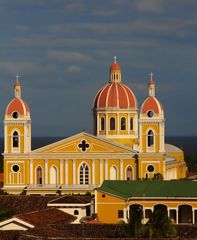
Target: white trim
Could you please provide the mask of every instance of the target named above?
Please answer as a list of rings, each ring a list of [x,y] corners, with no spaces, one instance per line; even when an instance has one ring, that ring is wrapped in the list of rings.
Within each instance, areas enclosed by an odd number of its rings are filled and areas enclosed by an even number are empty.
[[[69,208],[72,207],[81,207],[93,205],[90,203],[79,203],[81,204],[77,203],[47,203],[47,206],[62,207],[64,206]]]
[[[35,168],[34,172],[35,176],[34,175],[35,184],[38,185],[37,180],[37,168],[40,167],[41,167],[42,171],[42,184],[44,184],[43,179],[44,181],[44,178],[43,173],[44,173],[42,165],[38,164]]]
[[[123,161],[124,160],[120,159],[120,180],[123,180]]]
[[[108,180],[108,159],[105,159],[105,180]]]
[[[52,184],[58,185],[59,183],[59,174],[58,167],[54,164],[52,165],[51,165],[49,172],[50,170],[50,182],[49,180],[50,184],[54,185]],[[54,177],[56,177],[55,181],[57,182],[55,183],[51,183],[51,178],[52,180],[51,176],[52,178],[51,173],[52,170],[51,170],[53,167],[56,171],[56,176]]]
[[[3,226],[12,222],[16,222],[26,226],[30,228],[34,228],[34,225],[31,224],[26,222],[27,221],[21,220],[21,219],[17,217],[13,217],[13,218],[0,222],[0,226]]]
[[[89,164],[85,161],[83,161],[83,162],[79,164],[77,172],[78,176],[78,185],[94,185],[89,183],[91,182],[90,179],[91,181],[90,177],[90,171],[91,169]],[[82,183],[84,184],[80,184],[80,169],[83,164],[87,165],[88,169],[88,184]],[[85,172],[83,172],[83,182],[85,182]]]
[[[73,166],[73,184],[76,184],[76,159],[72,159],[73,164],[72,168]]]
[[[65,184],[68,184],[68,159],[65,159]]]
[[[92,159],[92,183],[94,186],[95,182],[95,159]]]
[[[33,184],[33,161],[34,160],[30,159],[30,184]]]
[[[48,166],[48,159],[45,159],[45,184],[48,184],[48,169],[49,171]]]
[[[103,160],[102,159],[98,160],[100,161],[100,177],[99,175],[100,179],[98,180],[100,180],[100,184],[102,184],[103,180]]]
[[[63,184],[63,160],[62,159],[58,160],[60,161],[60,184]]]

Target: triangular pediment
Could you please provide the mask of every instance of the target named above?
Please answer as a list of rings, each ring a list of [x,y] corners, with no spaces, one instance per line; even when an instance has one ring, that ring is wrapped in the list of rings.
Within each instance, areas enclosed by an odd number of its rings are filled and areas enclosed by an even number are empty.
[[[34,150],[33,153],[131,153],[135,154],[136,152],[132,149],[126,146],[119,144],[114,143],[98,137],[92,135],[84,132],[81,133],[67,138],[48,145],[38,149]]]

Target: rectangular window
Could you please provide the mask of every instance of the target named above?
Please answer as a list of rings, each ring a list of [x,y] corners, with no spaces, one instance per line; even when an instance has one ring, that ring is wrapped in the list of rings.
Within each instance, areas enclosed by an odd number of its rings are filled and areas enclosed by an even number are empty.
[[[120,218],[124,218],[124,214],[123,210],[118,210],[118,216],[119,220]]]

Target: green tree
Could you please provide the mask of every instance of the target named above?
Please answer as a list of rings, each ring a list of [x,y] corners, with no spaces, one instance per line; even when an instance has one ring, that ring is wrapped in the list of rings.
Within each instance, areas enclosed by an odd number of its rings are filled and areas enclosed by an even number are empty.
[[[169,218],[168,219],[167,212],[161,211],[163,210],[157,209],[159,210],[155,210],[153,213],[149,223],[148,224],[148,231],[150,235],[150,232],[152,236],[155,237],[167,237],[176,236],[177,234],[176,230],[175,225],[174,226]]]
[[[131,210],[132,215],[131,213],[128,223],[128,233],[130,237],[135,237],[137,238],[142,236],[142,211],[139,205],[135,205],[137,206],[132,206],[132,212]]]

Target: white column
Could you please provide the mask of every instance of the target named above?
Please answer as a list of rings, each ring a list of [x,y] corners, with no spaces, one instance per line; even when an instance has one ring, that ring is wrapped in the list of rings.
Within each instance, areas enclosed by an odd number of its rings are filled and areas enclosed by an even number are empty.
[[[30,159],[30,184],[33,184],[33,161],[34,160]]]
[[[73,184],[76,184],[76,159],[73,159]]]
[[[128,112],[127,122],[127,126],[128,134],[130,134],[130,114]]]
[[[176,211],[176,224],[180,223],[179,222],[179,208],[177,208]]]
[[[65,159],[65,183],[67,186],[68,182],[68,159]]]
[[[108,120],[109,122],[108,115],[108,114],[106,114],[106,135],[108,135],[109,127],[109,123]]]
[[[121,133],[120,132],[120,122],[119,113],[116,114],[117,122],[116,124],[117,134]]]
[[[167,207],[168,218],[170,218],[170,208]]]
[[[127,211],[125,206],[123,212],[124,210],[124,220],[126,224],[127,221],[127,216],[126,215]]]
[[[100,126],[99,115],[97,112],[97,125],[96,123],[97,127],[97,135],[99,135]]]
[[[102,184],[103,180],[103,161],[104,160],[100,159],[100,184]]]
[[[123,161],[124,160],[120,159],[120,180],[123,180]]]
[[[192,207],[192,218],[193,216],[192,220],[192,224],[196,223],[195,222],[195,211]]]
[[[45,184],[48,184],[48,159],[45,159]]]
[[[95,184],[95,161],[96,160],[92,159],[92,184]]]
[[[109,160],[105,159],[105,180],[108,180],[108,161]]]
[[[60,184],[63,184],[63,161],[64,160],[60,159],[60,172],[59,170],[60,174]]]
[[[7,135],[7,125],[5,122],[4,127],[4,153],[7,153],[8,150],[7,147],[8,136]],[[11,144],[12,144],[12,143],[11,142]]]

